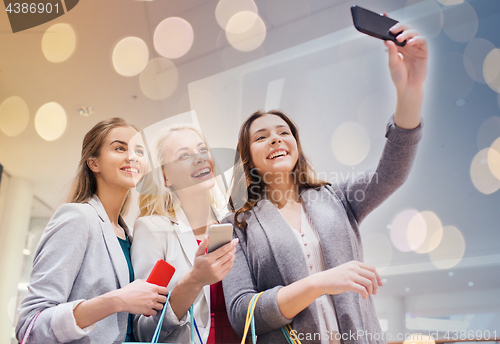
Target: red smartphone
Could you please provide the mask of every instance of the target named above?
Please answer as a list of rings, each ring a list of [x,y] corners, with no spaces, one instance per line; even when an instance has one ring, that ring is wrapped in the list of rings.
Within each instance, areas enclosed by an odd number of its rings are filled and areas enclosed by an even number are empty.
[[[163,287],[167,287],[167,286],[174,274],[175,268],[164,260],[160,258],[156,263],[146,281],[150,283],[158,285]]]
[[[169,283],[175,272],[175,268],[164,260],[160,258],[156,263],[148,277],[146,282],[158,285],[163,287],[167,287]],[[149,317],[149,314],[144,316]]]

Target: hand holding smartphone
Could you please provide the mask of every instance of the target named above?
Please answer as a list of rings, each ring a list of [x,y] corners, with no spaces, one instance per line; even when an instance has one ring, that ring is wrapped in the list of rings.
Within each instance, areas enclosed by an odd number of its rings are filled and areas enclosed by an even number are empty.
[[[398,22],[398,21],[380,14],[373,12],[361,7],[355,5],[351,7],[351,12],[354,25],[358,31],[383,40],[390,40],[399,46],[406,46],[406,40],[402,42],[397,41],[396,38],[400,33],[394,34],[388,30]]]
[[[207,253],[213,252],[227,243],[231,242],[233,233],[233,228],[231,224],[218,224],[214,225],[211,225],[208,230],[209,243],[208,246]]]

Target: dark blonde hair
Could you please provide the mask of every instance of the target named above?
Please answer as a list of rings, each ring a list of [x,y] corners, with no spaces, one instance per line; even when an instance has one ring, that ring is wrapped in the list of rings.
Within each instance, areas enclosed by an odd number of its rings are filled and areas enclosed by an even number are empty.
[[[315,188],[330,184],[317,178],[315,171],[304,154],[300,142],[298,129],[295,123],[286,115],[282,111],[276,110],[267,111],[262,110],[258,110],[251,115],[242,125],[239,132],[237,151],[239,155],[236,160],[233,172],[233,185],[229,202],[230,210],[235,212],[234,220],[236,225],[241,228],[245,228],[247,224],[245,220],[239,220],[237,216],[252,209],[255,204],[264,197],[266,185],[253,168],[250,151],[250,127],[255,120],[266,115],[274,115],[279,117],[285,121],[289,127],[293,136],[297,142],[298,156],[297,162],[293,169],[294,179],[296,185],[299,193],[303,190],[309,188]],[[241,204],[245,203],[238,208],[237,203]]]
[[[94,173],[87,164],[87,161],[92,158],[98,158],[100,155],[100,151],[107,134],[113,129],[119,127],[130,127],[138,131],[138,128],[130,124],[122,118],[115,117],[100,122],[93,127],[85,136],[82,144],[81,157],[77,170],[77,174],[75,179],[72,184],[71,190],[66,201],[72,203],[87,203],[97,191],[97,182]],[[128,192],[119,214],[123,215],[127,211],[130,197]]]

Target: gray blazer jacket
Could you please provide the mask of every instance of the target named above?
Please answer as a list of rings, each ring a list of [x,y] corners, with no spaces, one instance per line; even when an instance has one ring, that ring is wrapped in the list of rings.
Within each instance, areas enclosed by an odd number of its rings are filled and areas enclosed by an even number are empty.
[[[259,343],[287,343],[280,327],[290,323],[303,343],[319,343],[319,328],[316,307],[314,302],[292,319],[287,319],[281,314],[276,299],[277,290],[309,275],[300,245],[290,227],[271,202],[263,199],[251,210],[239,216],[249,225],[243,230],[234,225],[234,212],[223,221],[232,223],[235,237],[239,238],[234,266],[223,281],[224,292],[229,318],[235,331],[242,336],[248,304],[255,293],[264,292],[258,301],[255,311],[255,325]],[[359,225],[362,220],[405,182],[410,171],[421,135],[421,126],[409,131],[396,127],[391,120],[387,128],[387,141],[379,164],[359,178],[342,183],[303,191],[300,196],[303,206],[318,234],[328,269],[353,260],[363,261],[363,256]],[[385,343],[371,296],[366,301],[356,292],[346,292],[331,296],[335,309],[343,343]]]
[[[120,344],[125,340],[128,317],[128,313],[116,313],[83,330],[79,329],[76,325],[72,312],[77,300],[90,299],[129,284],[129,272],[125,257],[103,206],[95,195],[88,203],[82,204],[69,203],[58,208],[45,229],[36,251],[27,295],[19,307],[19,318],[16,328],[16,336],[20,342],[30,322],[41,311],[35,322],[28,342],[48,344],[63,343],[88,344],[93,343]],[[120,224],[128,233],[128,228],[120,217]]]

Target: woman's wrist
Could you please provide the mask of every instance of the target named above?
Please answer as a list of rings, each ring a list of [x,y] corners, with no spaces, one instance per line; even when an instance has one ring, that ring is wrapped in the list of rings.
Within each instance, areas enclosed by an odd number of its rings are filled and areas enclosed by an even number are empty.
[[[127,311],[126,307],[127,303],[122,296],[122,289],[118,289],[113,291],[106,293],[97,297],[98,302],[106,306],[110,310],[110,314],[112,314]]]
[[[82,329],[91,325],[115,313],[126,311],[125,307],[125,303],[123,299],[118,296],[119,289],[118,289],[82,302],[77,305],[73,310],[73,314],[76,324]]]
[[[420,88],[407,88],[402,91],[398,91],[398,94],[396,110],[394,120],[395,125],[403,129],[413,129],[417,127],[420,123],[421,119],[421,111],[423,99],[423,90]]]
[[[204,283],[196,274],[193,270],[191,268],[179,282],[178,285],[183,286],[181,287],[188,288],[196,293],[196,295],[202,290],[205,284]]]
[[[322,273],[323,272],[319,272],[314,274],[307,277],[306,278],[308,285],[308,290],[313,294],[315,299],[326,293],[326,289],[324,285],[324,277]]]
[[[407,87],[401,88],[396,90],[398,102],[399,101],[408,101],[412,102],[417,101],[422,101],[424,92],[423,93],[423,88],[420,86],[416,86],[414,87]]]
[[[171,291],[170,305],[175,315],[177,316],[178,320],[181,320],[189,309],[203,288],[203,286],[195,277],[190,269],[179,282]]]

